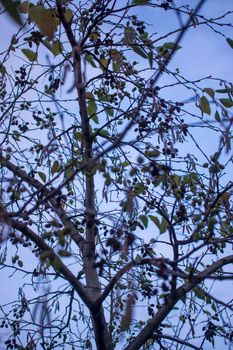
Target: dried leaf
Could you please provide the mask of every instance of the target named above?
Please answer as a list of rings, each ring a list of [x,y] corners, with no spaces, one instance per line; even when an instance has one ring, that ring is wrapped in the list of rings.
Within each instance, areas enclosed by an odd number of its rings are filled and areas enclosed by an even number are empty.
[[[121,324],[121,331],[125,331],[129,329],[132,319],[132,307],[135,301],[134,295],[130,294],[127,300],[126,304],[126,308],[125,313],[122,317]]]

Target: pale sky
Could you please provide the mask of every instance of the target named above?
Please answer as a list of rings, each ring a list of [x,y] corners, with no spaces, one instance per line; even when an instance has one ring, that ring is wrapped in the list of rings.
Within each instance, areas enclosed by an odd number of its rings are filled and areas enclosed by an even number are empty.
[[[212,76],[232,81],[233,76],[232,71],[233,63],[233,50],[226,42],[225,37],[215,33],[204,25],[195,28],[191,28],[186,34],[181,43],[182,49],[177,52],[168,68],[172,69],[179,68],[182,75],[191,79],[198,79],[208,76]],[[165,10],[163,16],[159,10],[159,17],[152,13],[144,7],[137,10],[145,18],[148,23],[152,23],[152,30],[158,32],[159,36],[163,33],[177,29],[179,26],[177,19],[174,15],[170,16]],[[22,280],[17,273],[12,277],[8,278],[9,273],[5,270],[1,270],[1,283],[4,288],[0,288],[1,305],[17,297],[17,286],[22,286]],[[233,0],[208,0],[200,12],[208,17],[216,17],[228,11],[233,11]],[[11,37],[18,28],[8,17],[1,16],[1,29],[0,52],[7,47]],[[164,96],[168,98],[180,100],[185,100],[193,96],[192,92],[187,91],[186,96],[179,88],[175,89],[165,89]],[[206,137],[206,131],[201,131],[196,136],[198,141],[203,144],[203,139],[207,139],[204,147],[207,153],[211,153],[214,146],[216,148],[217,139]],[[220,282],[217,288],[222,299],[228,300],[231,296],[232,286],[232,282],[224,283],[224,287]],[[224,35],[233,39],[233,28],[224,29],[219,26],[218,30],[223,31]],[[176,5],[190,4],[194,7],[197,1],[186,0],[175,0]],[[215,82],[210,80],[203,83],[203,87],[213,87],[218,88]],[[168,84],[168,78],[161,77],[157,85]],[[222,21],[233,23],[233,16],[232,14]],[[207,341],[205,344],[205,350],[213,349]],[[30,264],[31,254],[25,255],[25,262],[27,259]],[[164,41],[173,41],[176,36],[172,36]],[[14,67],[15,61],[9,61],[10,65]],[[186,145],[191,151],[193,146]]]

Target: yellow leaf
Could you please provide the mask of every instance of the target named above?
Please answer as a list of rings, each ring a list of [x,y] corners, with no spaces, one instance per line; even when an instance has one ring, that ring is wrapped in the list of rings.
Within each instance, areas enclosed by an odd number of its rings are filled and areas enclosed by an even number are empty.
[[[35,23],[39,28],[42,34],[43,34],[48,37],[50,41],[53,37],[57,29],[57,26],[59,23],[58,19],[54,11],[50,9],[45,9],[43,6],[39,5],[38,6],[34,6],[30,7],[29,12],[30,17],[31,21]]]
[[[100,59],[100,67],[104,72],[108,67],[108,63],[109,63],[108,59],[107,59],[103,57]]]
[[[208,99],[204,96],[202,96],[200,100],[200,106],[202,113],[205,113],[209,115],[211,114],[211,110],[210,105]]]

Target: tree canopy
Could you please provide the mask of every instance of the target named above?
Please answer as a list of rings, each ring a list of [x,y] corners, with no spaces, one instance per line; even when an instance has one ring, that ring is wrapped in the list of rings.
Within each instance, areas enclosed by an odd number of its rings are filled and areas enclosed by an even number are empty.
[[[1,0],[1,18],[10,34],[2,38],[0,53],[0,181],[0,261],[5,293],[0,309],[1,345],[8,349],[28,350],[77,349],[113,350],[160,349],[208,349],[225,344],[231,346],[233,337],[232,318],[233,305],[230,294],[219,293],[232,285],[233,245],[232,208],[232,130],[233,84],[218,74],[214,66],[210,68],[213,57],[208,58],[210,75],[205,76],[205,48],[201,36],[206,34],[207,41],[221,42],[229,53],[229,67],[232,60],[233,39],[230,35],[233,25],[233,8],[223,11],[220,5],[213,1],[133,0],[73,0],[11,1]],[[192,70],[192,60],[195,53],[200,63],[200,71]],[[199,52],[192,41],[199,32],[200,40]],[[187,74],[182,73],[186,64],[191,65]],[[215,9],[216,17],[211,14],[211,5]]]

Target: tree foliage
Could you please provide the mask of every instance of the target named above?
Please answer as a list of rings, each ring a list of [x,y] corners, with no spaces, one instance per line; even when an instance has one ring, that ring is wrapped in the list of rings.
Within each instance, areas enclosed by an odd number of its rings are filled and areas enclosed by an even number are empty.
[[[1,243],[0,258],[2,273],[7,273],[19,288],[14,288],[15,299],[4,302],[0,309],[2,344],[7,349],[96,349],[100,350],[123,349],[203,349],[210,345],[231,343],[233,335],[231,320],[233,304],[219,296],[220,285],[227,287],[232,278],[232,193],[233,183],[231,179],[232,154],[231,150],[233,93],[232,83],[214,76],[200,77],[199,72],[191,72],[189,77],[183,76],[182,69],[172,67],[173,58],[183,53],[182,38],[204,28],[209,29],[212,37],[221,38],[232,56],[233,40],[229,36],[231,10],[210,18],[200,11],[211,1],[190,2],[178,8],[172,0],[138,1],[92,0],[2,1],[2,16],[10,16],[15,32],[0,53],[0,165],[1,192],[0,203]],[[168,29],[164,35],[154,23],[160,16],[176,23],[176,30]],[[208,140],[216,140],[215,147],[208,147]]]

